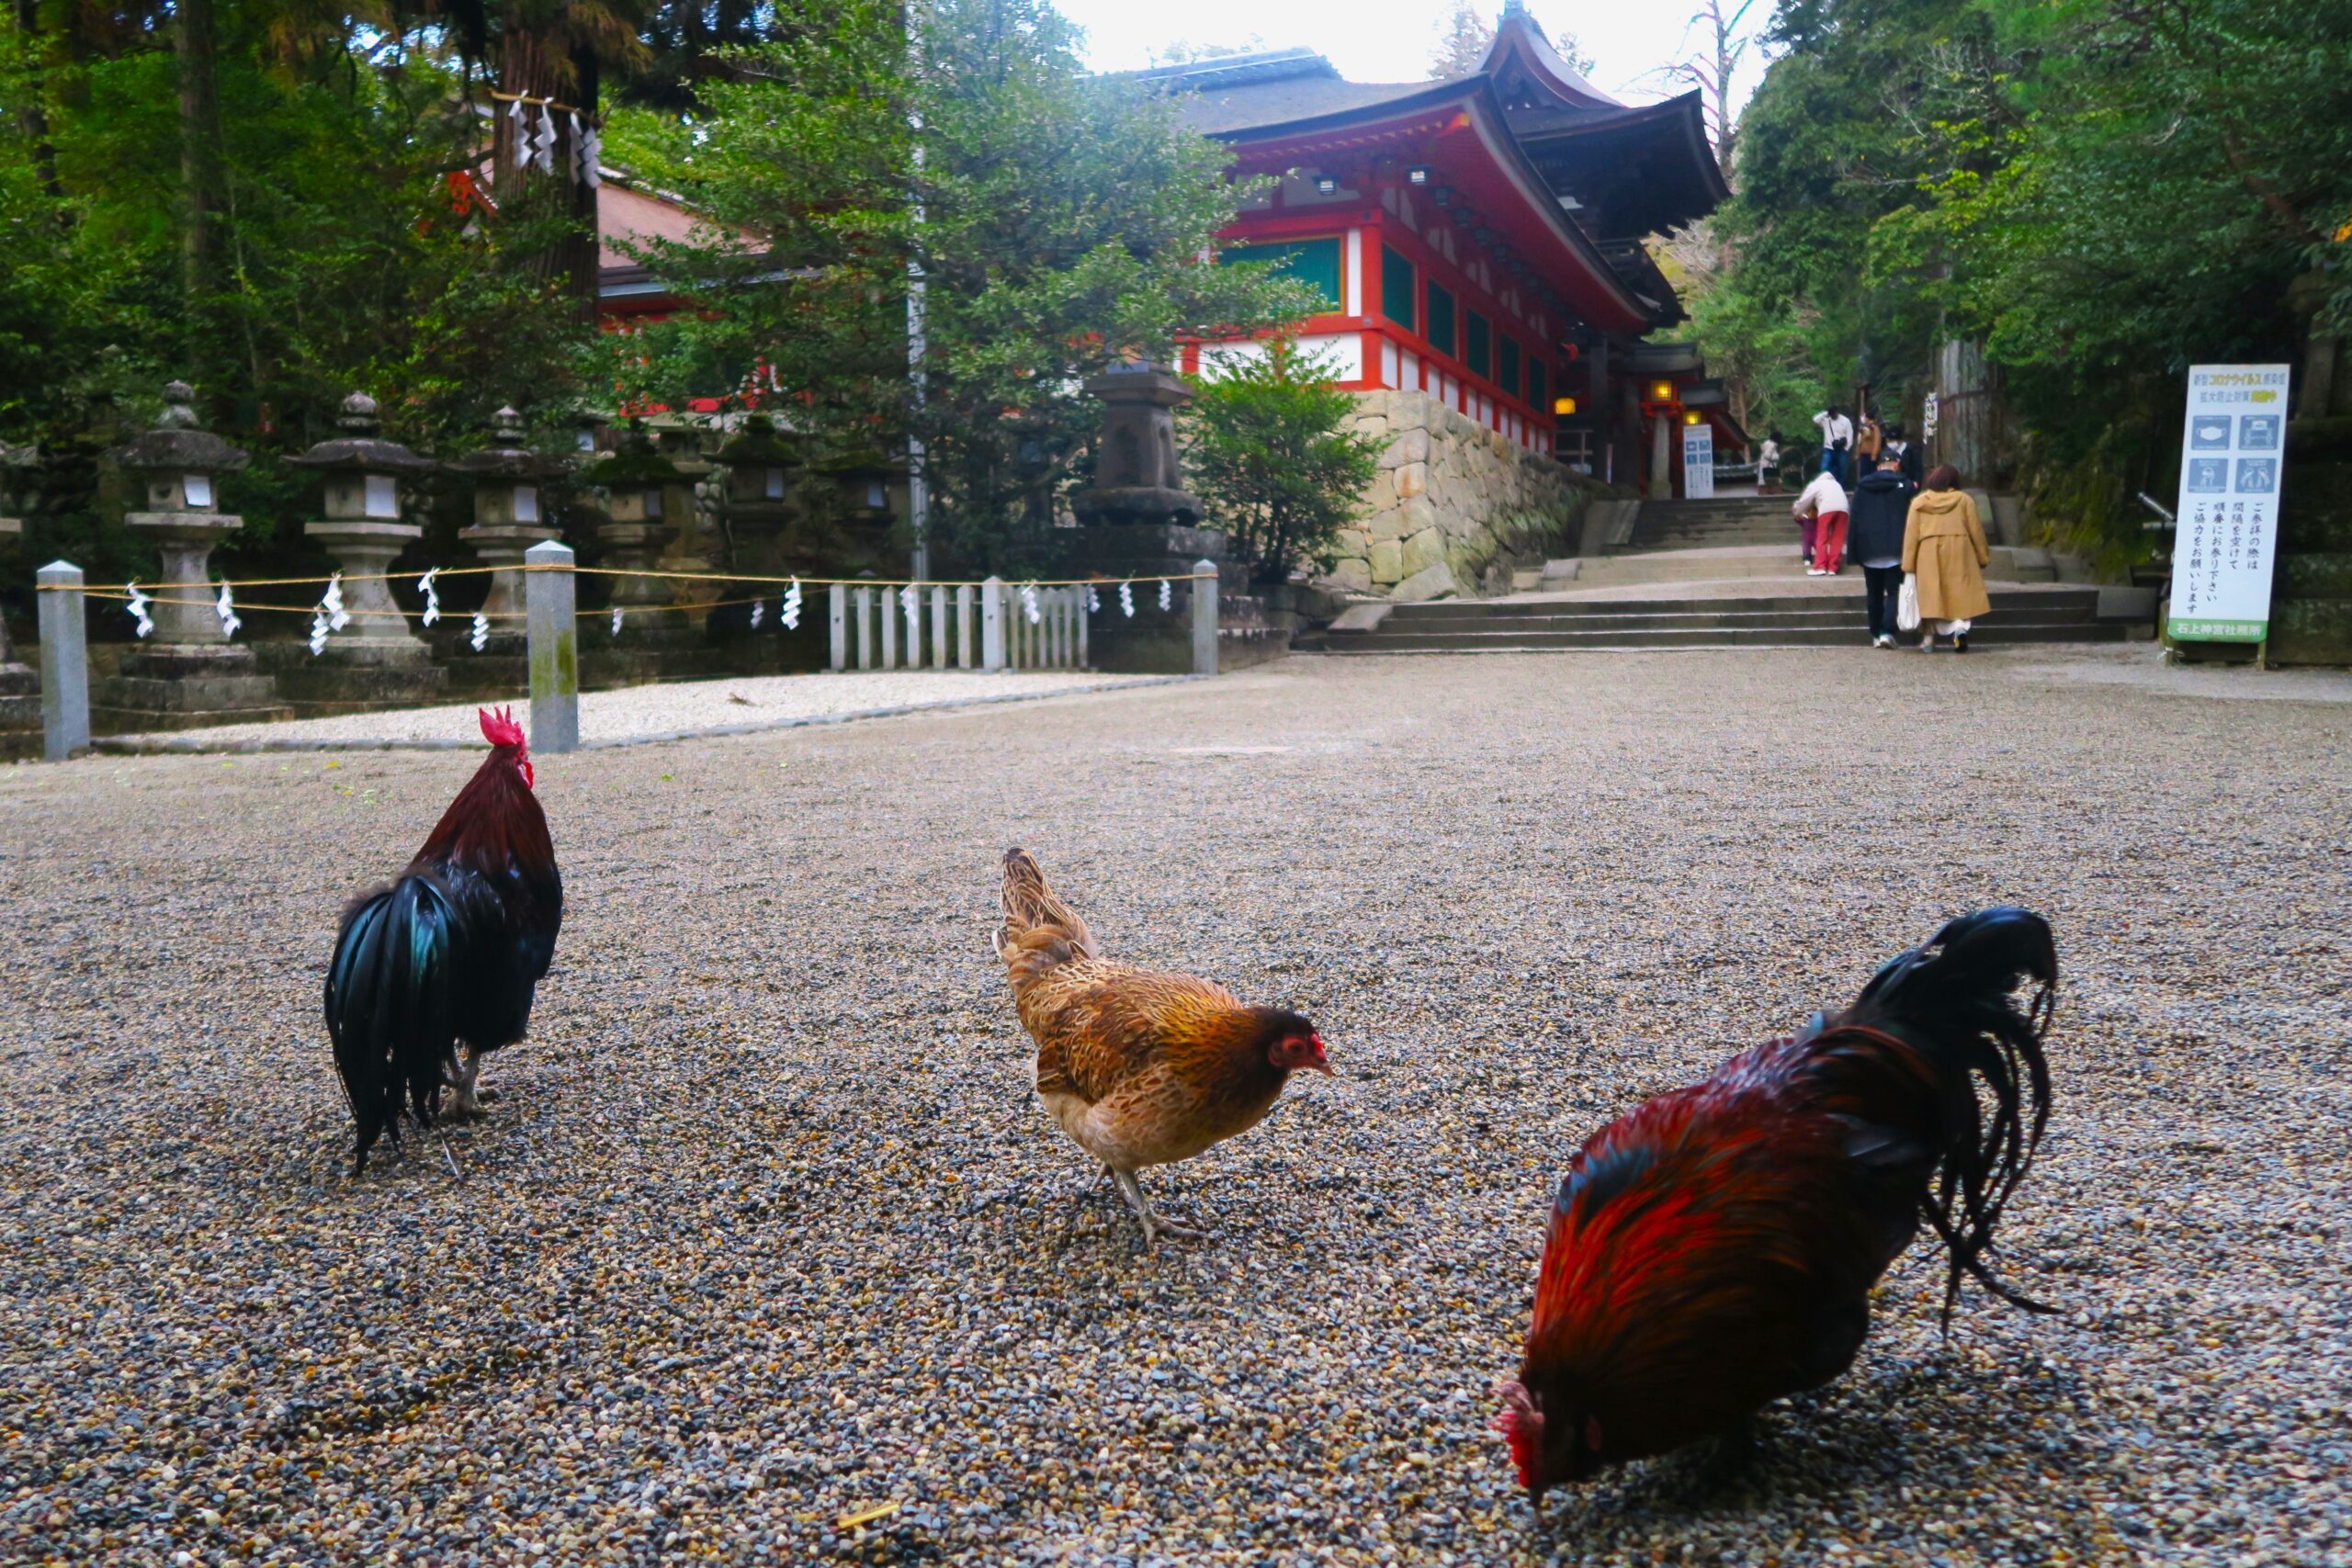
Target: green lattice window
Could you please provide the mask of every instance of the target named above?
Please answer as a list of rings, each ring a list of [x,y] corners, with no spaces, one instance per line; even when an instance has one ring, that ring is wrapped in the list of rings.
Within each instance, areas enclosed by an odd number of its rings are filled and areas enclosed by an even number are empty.
[[[1432,348],[1450,356],[1457,353],[1455,324],[1455,299],[1449,290],[1431,281],[1427,289],[1427,317],[1424,335]]]
[[[1466,312],[1466,342],[1464,360],[1470,371],[1480,376],[1491,376],[1491,327],[1487,318],[1476,312]]]
[[[1506,336],[1499,343],[1498,378],[1502,389],[1509,395],[1516,397],[1521,393],[1521,349],[1517,341]]]
[[[1531,355],[1527,367],[1527,400],[1541,415],[1549,416],[1552,412],[1550,406],[1547,369],[1544,361]]]
[[[1416,308],[1418,277],[1414,265],[1385,244],[1381,254],[1382,276],[1382,311],[1386,318],[1411,331],[1418,325]]]
[[[1272,263],[1278,275],[1295,279],[1317,291],[1330,311],[1342,309],[1341,241],[1336,237],[1303,241],[1225,246],[1218,254],[1218,264]]]

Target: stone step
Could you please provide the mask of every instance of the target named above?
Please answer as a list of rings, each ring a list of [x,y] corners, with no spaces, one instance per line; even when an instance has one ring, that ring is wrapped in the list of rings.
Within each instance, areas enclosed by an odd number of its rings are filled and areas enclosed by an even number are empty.
[[[1602,628],[1527,633],[1411,632],[1360,634],[1329,633],[1324,640],[1325,651],[1336,654],[1499,652],[1593,649],[1815,648],[1859,646],[1865,641],[1864,628],[1855,619],[1839,627],[1723,626],[1633,629]],[[2126,640],[2130,628],[2119,623],[2064,620],[2040,624],[1987,618],[1969,634],[1973,645],[2109,642]]]
[[[1472,622],[1496,618],[1593,619],[1663,614],[1853,614],[1861,611],[1863,595],[1854,593],[1764,594],[1718,598],[1665,596],[1646,599],[1505,599],[1433,602],[1393,607],[1382,623],[1383,629],[1411,625],[1417,631],[1432,623]],[[2062,588],[2024,592],[1996,589],[1987,593],[1996,612],[2045,617],[2055,615],[2096,617],[2100,596],[2098,588]]]

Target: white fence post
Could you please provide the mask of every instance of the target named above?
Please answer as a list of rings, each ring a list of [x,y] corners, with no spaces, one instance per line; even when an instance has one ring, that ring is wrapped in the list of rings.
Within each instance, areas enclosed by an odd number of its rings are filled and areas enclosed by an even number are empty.
[[[956,591],[956,667],[968,670],[975,667],[974,590],[971,584],[964,583],[957,586]]]
[[[1218,673],[1218,584],[1216,563],[1204,559],[1193,562],[1193,673],[1211,676]]]
[[[525,589],[531,720],[530,745],[534,751],[555,754],[572,752],[579,748],[579,660],[574,551],[552,538],[533,546],[525,552]]]
[[[1091,617],[1085,594],[1091,590],[1073,591],[1078,593],[1076,619],[1076,669],[1089,669],[1089,637]]]
[[[873,668],[872,650],[871,605],[873,591],[868,585],[855,588],[854,596],[857,668],[862,671]]]
[[[848,659],[847,610],[848,591],[846,585],[837,582],[829,587],[830,640],[830,668],[836,672],[846,669]]]
[[[922,639],[923,626],[922,610],[922,592],[919,585],[910,585],[914,592],[900,591],[900,604],[906,624],[906,666],[911,670],[921,670],[924,663]]]
[[[898,663],[897,627],[899,608],[894,592],[888,585],[876,589],[879,599],[881,668],[888,670],[895,669]]]
[[[947,627],[947,593],[944,586],[933,585],[930,593],[931,640],[932,664],[934,669],[944,670],[949,667],[949,655]]]
[[[51,761],[63,761],[89,748],[91,736],[84,572],[76,566],[60,559],[37,571],[39,635],[42,652],[41,682],[44,758]]]
[[[982,632],[982,668],[989,671],[1002,671],[1008,667],[1006,628],[1004,622],[1004,585],[1001,578],[992,575],[982,583],[980,589],[980,607]]]

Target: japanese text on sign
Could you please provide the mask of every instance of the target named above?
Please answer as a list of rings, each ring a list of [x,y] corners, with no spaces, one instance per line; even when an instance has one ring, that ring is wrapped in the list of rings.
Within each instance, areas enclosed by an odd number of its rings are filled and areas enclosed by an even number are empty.
[[[2168,634],[2182,641],[2261,641],[2267,637],[2290,377],[2287,365],[2192,367],[2189,377]]]

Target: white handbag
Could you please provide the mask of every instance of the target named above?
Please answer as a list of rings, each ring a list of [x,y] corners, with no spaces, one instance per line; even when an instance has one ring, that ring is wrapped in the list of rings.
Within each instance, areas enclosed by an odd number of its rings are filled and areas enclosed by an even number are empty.
[[[1916,572],[1905,574],[1896,606],[1896,624],[1899,629],[1906,633],[1919,629],[1922,619],[1919,604]]]

